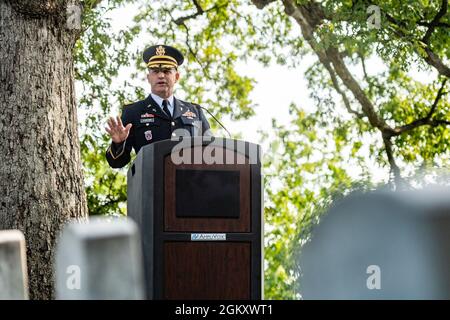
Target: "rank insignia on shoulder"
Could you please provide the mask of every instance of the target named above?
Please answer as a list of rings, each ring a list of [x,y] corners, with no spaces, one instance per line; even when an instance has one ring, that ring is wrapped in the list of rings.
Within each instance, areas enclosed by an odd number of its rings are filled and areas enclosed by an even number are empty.
[[[187,111],[183,114],[181,115],[188,118],[188,119],[192,119],[196,117],[196,114],[190,111]]]
[[[144,114],[143,115],[142,113],[141,118],[151,118],[156,117],[152,114],[146,113]]]

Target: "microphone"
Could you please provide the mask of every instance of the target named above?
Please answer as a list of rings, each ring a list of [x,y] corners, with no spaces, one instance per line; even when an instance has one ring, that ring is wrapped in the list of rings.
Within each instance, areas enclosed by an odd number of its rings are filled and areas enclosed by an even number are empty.
[[[208,112],[208,113],[228,134],[230,139],[232,138],[230,133],[220,121],[206,108],[203,107],[197,104],[195,105],[197,106],[204,110]]]

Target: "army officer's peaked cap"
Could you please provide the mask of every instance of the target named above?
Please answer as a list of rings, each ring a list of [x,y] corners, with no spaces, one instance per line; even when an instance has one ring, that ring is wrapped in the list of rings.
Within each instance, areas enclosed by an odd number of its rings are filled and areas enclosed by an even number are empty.
[[[176,68],[182,64],[184,60],[184,58],[181,52],[175,48],[170,46],[164,45],[157,45],[146,48],[143,54],[143,59],[146,64],[148,68],[157,67],[162,68],[172,67]]]

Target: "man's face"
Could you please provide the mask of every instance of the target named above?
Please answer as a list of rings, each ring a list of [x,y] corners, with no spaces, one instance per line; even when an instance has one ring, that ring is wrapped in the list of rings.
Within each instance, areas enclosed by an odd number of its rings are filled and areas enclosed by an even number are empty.
[[[162,98],[166,98],[170,97],[173,93],[174,85],[178,81],[179,77],[178,71],[174,68],[150,68],[147,77],[148,81],[150,84],[152,93],[156,94]]]

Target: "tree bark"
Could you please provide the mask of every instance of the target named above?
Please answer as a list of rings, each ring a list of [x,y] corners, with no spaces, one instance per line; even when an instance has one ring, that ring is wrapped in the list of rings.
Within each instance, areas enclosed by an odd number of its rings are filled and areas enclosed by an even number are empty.
[[[53,253],[55,246],[55,240],[63,224],[71,218],[83,219],[88,216],[81,168],[79,138],[77,128],[77,113],[74,88],[74,79],[72,51],[79,31],[65,28],[66,1],[58,0],[35,1],[23,0],[0,0],[0,134],[0,229],[20,229],[26,236],[30,294],[31,299],[53,299]]]

